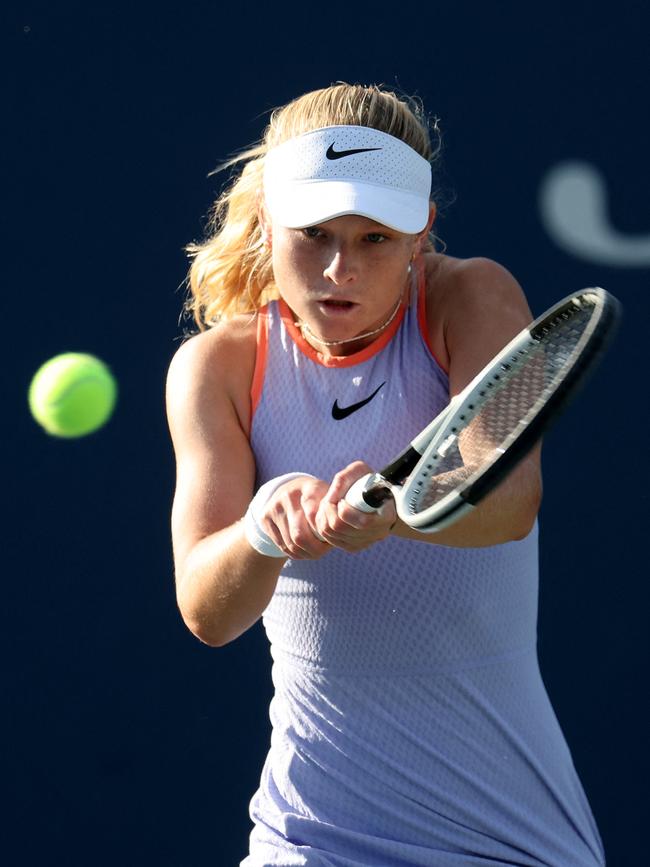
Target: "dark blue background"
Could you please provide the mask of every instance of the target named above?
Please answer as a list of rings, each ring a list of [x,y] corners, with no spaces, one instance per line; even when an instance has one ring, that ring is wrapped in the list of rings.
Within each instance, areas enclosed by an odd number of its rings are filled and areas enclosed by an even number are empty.
[[[186,268],[183,245],[200,236],[207,211],[222,179],[208,174],[217,163],[261,134],[268,110],[300,93],[339,80],[386,83],[420,95],[443,128],[447,200],[436,229],[454,256],[487,255],[509,267],[525,287],[535,314],[575,288],[603,284],[625,304],[625,322],[614,349],[582,397],[547,438],[539,637],[542,672],[599,825],[612,867],[646,862],[648,750],[646,585],[647,401],[633,397],[647,374],[648,265],[603,264],[565,249],[545,230],[538,199],[547,171],[568,158],[596,167],[607,183],[607,218],[613,231],[644,243],[650,231],[648,161],[649,13],[644,3],[461,3],[441,5],[313,4],[225,8],[203,1],[169,9],[145,4],[8,4],[1,21],[5,133],[2,280],[5,509],[2,627],[4,843],[7,864],[234,866],[245,853],[249,826],[246,812],[268,743],[269,660],[260,625],[220,651],[205,648],[186,631],[175,609],[169,527],[174,471],[163,406],[165,370],[183,332],[178,323]],[[48,438],[27,415],[26,392],[32,373],[49,356],[73,350],[94,352],[111,364],[121,387],[118,411],[105,430],[77,442]]]

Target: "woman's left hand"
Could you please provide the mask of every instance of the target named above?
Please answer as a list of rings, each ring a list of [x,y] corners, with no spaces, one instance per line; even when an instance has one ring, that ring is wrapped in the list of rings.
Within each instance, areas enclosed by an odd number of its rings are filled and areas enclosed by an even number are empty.
[[[384,503],[379,511],[371,513],[362,512],[348,504],[344,496],[356,480],[373,471],[368,465],[361,461],[356,461],[337,473],[334,477],[328,491],[321,501],[316,517],[316,527],[320,535],[331,545],[349,552],[360,551],[387,537],[397,520],[394,501],[390,499]]]

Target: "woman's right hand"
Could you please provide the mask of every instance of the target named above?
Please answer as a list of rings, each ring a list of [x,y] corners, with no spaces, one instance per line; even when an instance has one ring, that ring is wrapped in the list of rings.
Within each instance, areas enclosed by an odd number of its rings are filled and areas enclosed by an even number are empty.
[[[316,517],[321,501],[329,489],[329,485],[325,481],[308,476],[304,476],[290,480],[282,485],[274,492],[265,505],[258,519],[261,528],[278,547],[290,558],[298,560],[318,559],[332,549],[331,545],[321,539],[316,528]]]

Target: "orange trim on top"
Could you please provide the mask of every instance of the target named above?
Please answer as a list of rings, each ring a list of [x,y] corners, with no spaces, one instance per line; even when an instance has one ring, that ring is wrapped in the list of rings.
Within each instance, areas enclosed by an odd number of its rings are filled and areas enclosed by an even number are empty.
[[[425,269],[422,261],[418,258],[418,297],[417,301],[418,313],[418,322],[421,335],[426,346],[432,357],[441,369],[447,374],[449,373],[448,369],[441,363],[434,350],[430,341],[426,309],[426,290]]]
[[[268,351],[268,332],[269,322],[268,305],[258,311],[258,316],[256,338],[256,358],[250,393],[251,405],[251,424],[261,398],[265,375]]]
[[[389,327],[375,340],[361,350],[348,356],[325,357],[306,341],[298,327],[295,323],[293,313],[283,299],[279,299],[278,303],[281,316],[287,330],[294,342],[305,356],[324,367],[333,368],[341,368],[350,367],[366,361],[378,353],[388,344],[399,328],[406,312],[406,299],[402,302],[399,312]]]

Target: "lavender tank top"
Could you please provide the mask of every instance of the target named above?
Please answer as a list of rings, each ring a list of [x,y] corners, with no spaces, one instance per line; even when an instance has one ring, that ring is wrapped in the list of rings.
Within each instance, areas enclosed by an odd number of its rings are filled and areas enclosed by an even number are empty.
[[[507,865],[592,867],[606,863],[598,830],[540,675],[536,647],[538,584],[537,526],[525,540],[484,548],[460,549],[390,537],[358,555],[334,550],[319,561],[288,561],[263,617],[273,660],[272,739],[258,789],[251,801],[250,853],[240,867],[318,867],[455,867]],[[413,288],[411,299],[389,330],[361,353],[326,365],[301,338],[283,301],[272,303],[261,313],[251,438],[260,483],[285,472],[303,470],[325,479],[356,458],[378,468],[389,461],[448,401],[448,379],[425,342],[423,292]]]

